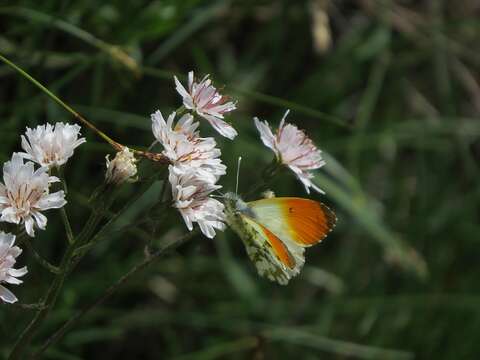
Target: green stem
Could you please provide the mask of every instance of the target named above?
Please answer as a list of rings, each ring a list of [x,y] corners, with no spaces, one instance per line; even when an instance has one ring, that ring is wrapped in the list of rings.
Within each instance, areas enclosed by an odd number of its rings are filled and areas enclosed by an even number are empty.
[[[0,54],[0,60],[17,71],[17,72],[36,86],[48,96],[76,118],[81,123],[89,128],[109,144],[117,151],[122,151],[125,146],[117,142],[111,138],[86,119],[47,88],[25,71],[15,64]],[[144,157],[153,161],[168,165],[169,161],[164,155],[157,153],[151,153],[147,151],[132,149],[131,150],[138,156]]]
[[[32,241],[27,240],[23,242],[32,254],[36,261],[43,267],[50,272],[54,274],[59,274],[60,269],[57,267],[53,265],[41,256],[34,248],[31,242]]]
[[[105,290],[103,294],[90,304],[73,316],[58,329],[41,347],[33,356],[33,359],[37,359],[45,352],[47,348],[59,341],[63,337],[67,331],[73,327],[88,313],[93,309],[104,302],[128,281],[138,273],[147,267],[157,259],[174,250],[197,234],[197,232],[193,231],[171,243],[146,256],[143,261],[136,265],[113,284]]]
[[[34,317],[21,334],[14,346],[8,359],[13,360],[23,359],[23,354],[28,348],[36,332],[48,315],[50,311],[54,306],[62,288],[65,280],[71,269],[76,248],[80,245],[84,244],[92,235],[92,233],[100,221],[103,216],[104,212],[94,210],[80,234],[69,244],[62,258],[57,275],[50,286],[44,298],[43,303],[45,307],[37,311]],[[110,203],[106,198],[112,198],[104,193],[94,195],[94,199],[100,208],[106,208]],[[100,191],[97,188],[96,192]]]
[[[74,235],[65,207],[62,207],[60,210],[61,217],[64,225],[67,236],[67,237],[69,244],[73,244],[74,242]],[[58,168],[58,173],[64,189],[65,195],[67,195],[68,191],[67,185],[66,182],[64,175],[63,168]]]
[[[15,360],[22,359],[22,356],[28,347],[36,331],[42,323],[49,313],[57,298],[63,285],[65,278],[68,272],[67,268],[74,250],[74,244],[70,244],[62,259],[59,272],[52,283],[43,301],[44,308],[38,310],[35,316],[24,330],[16,342],[8,359],[11,360]]]
[[[112,139],[96,127],[82,116],[43,85],[29,74],[18,66],[0,54],[0,60],[17,71],[21,75],[31,82],[71,114],[79,121],[99,135],[102,138],[114,147],[117,151],[121,151],[123,148],[123,146]]]

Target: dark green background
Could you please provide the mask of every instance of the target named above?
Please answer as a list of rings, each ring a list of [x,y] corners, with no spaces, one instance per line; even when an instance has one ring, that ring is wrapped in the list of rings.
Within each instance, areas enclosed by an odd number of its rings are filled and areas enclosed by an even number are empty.
[[[306,269],[285,288],[258,278],[240,240],[229,230],[214,240],[198,237],[144,271],[107,302],[89,315],[46,355],[45,359],[293,359],[408,359],[472,359],[480,352],[479,237],[480,84],[480,8],[475,0],[383,1],[378,0],[331,1],[327,9],[331,46],[322,52],[314,51],[312,3],[304,1],[158,1],[24,0],[0,3],[0,53],[16,62],[117,141],[140,148],[152,143],[149,114],[160,108],[165,114],[178,107],[181,101],[174,89],[173,74],[185,75],[191,69],[200,75],[210,73],[216,84],[238,101],[238,109],[229,118],[241,135],[233,142],[217,138],[230,172],[221,181],[225,189],[233,190],[237,156],[243,156],[239,190],[245,191],[259,178],[261,169],[271,161],[272,153],[261,145],[251,117],[258,116],[277,125],[285,109],[291,108],[290,121],[305,129],[323,151],[328,163],[314,180],[328,195],[310,195],[335,209],[339,218],[337,229],[322,244],[307,251]],[[123,218],[116,230],[100,243],[70,276],[58,304],[33,344],[40,345],[48,335],[142,258],[145,242],[152,238],[156,246],[186,231],[179,214],[173,213],[155,234],[151,231],[157,217],[145,215],[161,183],[155,184]],[[10,68],[0,65],[0,161],[6,161],[19,147],[24,127],[59,121],[74,121],[70,115]],[[89,213],[88,197],[103,180],[105,155],[113,150],[88,129],[82,129],[88,143],[79,147],[65,170],[70,190],[67,207],[76,233],[81,229]],[[28,263],[29,271],[22,286],[10,287],[24,303],[36,303],[52,278],[25,251],[18,263]],[[0,305],[0,348],[4,356],[34,312],[15,306]],[[39,233],[34,242],[37,251],[56,264],[67,241],[57,212],[50,212],[48,230]],[[271,187],[278,196],[306,196],[302,186],[288,172],[278,176]],[[125,186],[111,211],[116,211],[141,188],[143,182]],[[138,63],[135,71],[125,66],[125,59],[110,46],[118,45]],[[143,163],[141,173],[162,173],[162,168]],[[207,124],[202,124],[202,133],[215,135]]]

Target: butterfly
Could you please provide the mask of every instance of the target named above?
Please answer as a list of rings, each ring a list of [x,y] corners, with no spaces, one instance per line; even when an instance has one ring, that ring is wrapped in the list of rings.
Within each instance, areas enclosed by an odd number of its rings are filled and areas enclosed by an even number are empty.
[[[336,215],[323,203],[308,199],[295,197],[276,197],[247,202],[243,201],[239,196],[233,193],[228,193],[224,195],[225,203],[226,222],[242,240],[246,248],[247,254],[255,265],[260,276],[265,277],[282,285],[286,285],[290,279],[299,273],[305,262],[304,252],[305,248],[318,243],[325,238],[334,227],[337,220]]]

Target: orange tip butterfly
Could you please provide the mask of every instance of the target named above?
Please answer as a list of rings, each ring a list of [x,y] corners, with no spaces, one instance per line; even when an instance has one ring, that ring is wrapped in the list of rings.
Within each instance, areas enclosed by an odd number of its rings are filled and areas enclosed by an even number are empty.
[[[286,285],[290,279],[299,273],[305,262],[304,252],[305,248],[316,244],[323,240],[334,227],[337,219],[333,211],[322,203],[308,199],[293,197],[273,197],[245,203],[238,195],[228,192],[225,196],[225,204],[226,222],[243,241],[248,255],[255,265],[260,276],[265,277],[282,285]]]

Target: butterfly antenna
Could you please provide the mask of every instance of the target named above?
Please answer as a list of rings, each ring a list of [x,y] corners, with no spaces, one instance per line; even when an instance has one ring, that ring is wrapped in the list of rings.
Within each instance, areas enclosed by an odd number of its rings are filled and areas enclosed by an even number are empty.
[[[238,194],[239,178],[240,165],[241,163],[242,158],[241,155],[238,159],[237,167],[236,182],[235,190],[235,194]]]

